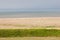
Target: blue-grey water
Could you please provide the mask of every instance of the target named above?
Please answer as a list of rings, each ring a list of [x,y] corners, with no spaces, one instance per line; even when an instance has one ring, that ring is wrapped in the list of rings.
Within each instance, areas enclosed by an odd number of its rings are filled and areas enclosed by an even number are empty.
[[[60,9],[42,9],[36,10],[38,9],[30,10],[23,10],[17,9],[11,10],[13,9],[9,10],[11,9],[0,9],[0,18],[19,18],[24,17],[22,18],[27,17],[60,17]]]
[[[0,12],[0,18],[19,18],[32,17],[60,17],[60,12]]]

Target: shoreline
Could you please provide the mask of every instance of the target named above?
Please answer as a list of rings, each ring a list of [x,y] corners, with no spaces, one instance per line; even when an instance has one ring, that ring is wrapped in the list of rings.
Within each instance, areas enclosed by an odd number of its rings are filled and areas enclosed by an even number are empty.
[[[60,18],[60,17],[5,17],[7,18]],[[4,18],[4,17],[0,17],[0,18]]]

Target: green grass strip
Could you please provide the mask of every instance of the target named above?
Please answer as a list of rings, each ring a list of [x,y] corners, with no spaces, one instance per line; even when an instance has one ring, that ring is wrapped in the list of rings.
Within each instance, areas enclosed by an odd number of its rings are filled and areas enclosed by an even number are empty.
[[[60,30],[54,29],[0,29],[0,37],[60,37]]]

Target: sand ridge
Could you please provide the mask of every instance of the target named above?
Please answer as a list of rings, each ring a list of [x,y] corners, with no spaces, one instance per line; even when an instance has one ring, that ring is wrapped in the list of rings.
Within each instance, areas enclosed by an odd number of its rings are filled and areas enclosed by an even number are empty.
[[[0,28],[28,28],[32,28],[32,26],[36,26],[34,27],[39,26],[39,27],[46,26],[53,26],[60,27],[60,17],[41,17],[37,18],[0,18]],[[13,26],[15,25],[21,25],[19,27]],[[22,25],[26,25],[24,26],[22,27]],[[6,26],[9,25],[11,26]]]

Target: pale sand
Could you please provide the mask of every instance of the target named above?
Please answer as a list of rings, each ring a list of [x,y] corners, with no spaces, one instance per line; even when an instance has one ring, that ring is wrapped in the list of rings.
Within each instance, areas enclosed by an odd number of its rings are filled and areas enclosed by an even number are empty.
[[[5,28],[5,29],[8,28],[6,29],[13,28],[13,29],[16,28],[39,28],[43,27],[41,28],[48,26],[56,26],[56,28],[60,28],[60,17],[42,17],[38,18],[0,18],[0,29]]]
[[[12,37],[8,38],[0,38],[0,40],[60,40],[60,37],[17,37],[13,38],[15,37]]]

